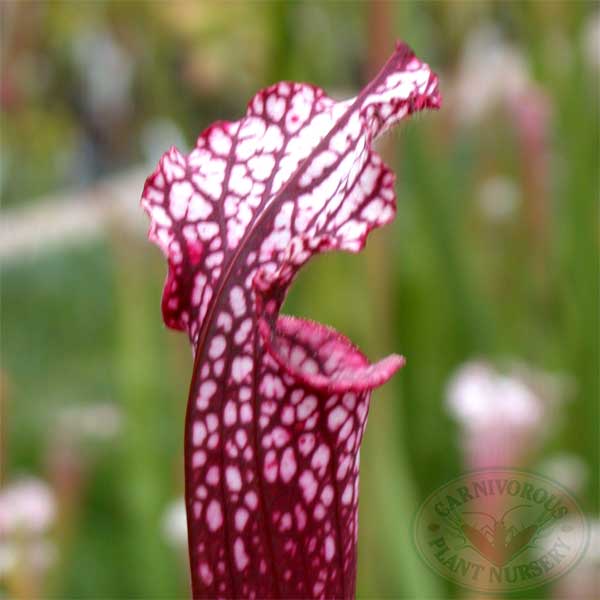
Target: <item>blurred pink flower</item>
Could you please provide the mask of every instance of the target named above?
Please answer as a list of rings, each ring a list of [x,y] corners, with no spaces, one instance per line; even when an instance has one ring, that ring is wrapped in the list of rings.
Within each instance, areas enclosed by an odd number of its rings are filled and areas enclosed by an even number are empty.
[[[493,467],[520,467],[530,452],[534,450],[545,435],[553,421],[555,402],[558,395],[556,386],[547,375],[516,367],[508,374],[501,374],[484,362],[471,362],[463,366],[450,380],[447,391],[447,407],[449,412],[458,422],[462,429],[462,443],[467,466],[474,469]]]
[[[33,477],[19,479],[8,485],[0,492],[0,581],[7,581],[9,596],[29,598],[41,597],[42,577],[57,560],[57,546],[44,535],[53,526],[56,516],[56,502],[54,494],[46,483]]]
[[[505,41],[498,29],[489,24],[476,29],[467,37],[453,87],[451,88],[452,104],[455,108],[459,121],[465,124],[475,124],[480,121],[492,110],[512,101],[526,92],[531,82],[525,57],[519,50]]]
[[[18,533],[23,534],[40,535],[49,529],[55,520],[56,512],[56,504],[53,492],[47,484],[38,479],[30,477],[18,480],[4,488],[0,493],[0,533],[3,537],[13,535]]]

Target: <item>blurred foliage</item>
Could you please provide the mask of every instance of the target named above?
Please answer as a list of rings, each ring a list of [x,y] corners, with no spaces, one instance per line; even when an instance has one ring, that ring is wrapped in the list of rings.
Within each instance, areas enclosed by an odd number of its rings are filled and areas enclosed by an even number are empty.
[[[398,218],[386,231],[375,233],[364,254],[321,256],[303,270],[286,304],[286,311],[329,323],[345,333],[372,357],[401,350],[409,364],[373,401],[362,457],[361,534],[358,592],[361,597],[459,597],[465,592],[437,578],[418,561],[409,536],[416,503],[463,469],[459,430],[444,409],[445,386],[451,373],[465,360],[481,357],[494,361],[513,359],[568,376],[574,387],[542,449],[529,461],[532,468],[548,455],[575,454],[587,465],[589,478],[577,497],[590,515],[598,507],[598,61],[589,55],[589,28],[598,6],[591,2],[404,2],[392,3],[393,30],[441,75],[445,103],[441,113],[418,116],[389,136],[398,175]],[[56,597],[181,597],[187,594],[186,557],[164,539],[162,519],[167,504],[182,493],[182,434],[191,358],[186,339],[161,327],[159,303],[165,268],[161,255],[142,238],[114,227],[103,241],[3,265],[1,334],[4,443],[0,446],[3,483],[22,472],[36,474],[53,484],[64,509],[53,533],[59,553],[39,594]],[[255,90],[279,79],[309,80],[339,98],[358,89],[365,80],[369,43],[367,23],[377,2],[217,2],[2,3],[0,185],[3,208],[18,209],[47,193],[87,185],[101,176],[144,161],[151,163],[172,143],[188,145],[213,119],[237,119]],[[519,122],[518,109],[496,104],[482,116],[472,115],[457,90],[463,75],[467,39],[491,26],[515,49],[526,70],[534,114]],[[56,421],[67,406],[108,401],[118,405],[124,424],[113,441],[82,445],[62,438]],[[542,129],[541,145],[527,146],[528,127],[539,117]],[[387,280],[389,299],[382,313],[375,282]],[[378,244],[385,249],[385,261],[367,259]],[[491,72],[479,85],[485,87],[507,71]],[[551,588],[531,591],[531,597],[550,597]]]

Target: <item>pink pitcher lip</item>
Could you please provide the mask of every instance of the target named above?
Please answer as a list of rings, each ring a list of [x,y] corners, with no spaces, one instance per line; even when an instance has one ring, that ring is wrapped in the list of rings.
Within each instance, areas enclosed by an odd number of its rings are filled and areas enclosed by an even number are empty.
[[[355,392],[371,390],[384,384],[401,368],[407,363],[402,355],[392,354],[375,363],[370,363],[361,351],[345,336],[332,328],[314,321],[286,315],[282,315],[278,317],[275,331],[274,332],[265,320],[261,319],[258,324],[261,337],[269,353],[286,372],[298,381],[314,389],[331,393]],[[276,339],[280,337],[294,336],[295,341],[302,341],[316,352],[322,347],[329,345],[328,350],[344,353],[344,363],[331,373],[311,373],[291,364],[289,357],[285,357],[277,347]]]

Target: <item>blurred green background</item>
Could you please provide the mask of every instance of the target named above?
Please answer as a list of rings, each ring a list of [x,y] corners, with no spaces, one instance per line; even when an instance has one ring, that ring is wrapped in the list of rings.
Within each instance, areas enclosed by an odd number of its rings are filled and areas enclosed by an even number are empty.
[[[186,337],[163,328],[159,304],[166,266],[160,253],[145,240],[146,220],[138,204],[144,178],[171,143],[187,152],[200,131],[216,119],[238,119],[256,90],[280,79],[311,81],[338,99],[355,94],[402,38],[440,75],[444,105],[440,112],[419,115],[386,136],[379,147],[398,173],[398,217],[392,225],[374,235],[362,255],[326,255],[303,270],[286,303],[286,311],[331,324],[354,340],[373,359],[395,351],[407,356],[407,367],[374,396],[362,453],[358,595],[364,598],[449,598],[474,596],[430,572],[419,560],[411,539],[412,518],[419,503],[434,489],[477,462],[467,451],[464,437],[475,433],[446,404],[448,381],[463,364],[476,358],[499,366],[513,361],[555,375],[558,402],[540,395],[541,417],[523,435],[518,465],[547,473],[571,488],[595,527],[598,502],[598,175],[599,5],[591,2],[499,2],[480,0],[472,2],[2,2],[0,184],[2,202],[1,279],[0,455],[1,483],[6,490],[23,476],[40,478],[49,488],[54,509],[46,529],[15,556],[14,540],[0,540],[0,597],[127,598],[178,598],[188,596],[186,553],[177,501],[182,495],[182,436],[191,357]],[[527,592],[526,598],[588,597],[580,579]]]

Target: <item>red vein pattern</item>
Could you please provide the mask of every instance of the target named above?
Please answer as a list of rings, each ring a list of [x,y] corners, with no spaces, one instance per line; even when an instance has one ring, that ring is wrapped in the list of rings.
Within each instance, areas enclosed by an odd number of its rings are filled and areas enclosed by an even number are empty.
[[[387,381],[404,361],[395,354],[373,365],[343,336],[323,325],[278,314],[286,293],[298,269],[314,254],[335,249],[357,252],[364,246],[369,231],[392,220],[395,214],[394,175],[371,148],[371,140],[412,112],[441,105],[436,76],[401,43],[377,77],[354,99],[338,103],[311,85],[282,82],[261,91],[250,101],[246,116],[238,122],[217,122],[203,132],[187,157],[172,147],[146,182],[141,202],[151,219],[149,236],[166,254],[169,266],[161,307],[167,326],[188,332],[195,356],[185,428],[186,500],[193,596],[197,598],[349,598],[354,597],[356,561],[359,449],[367,417],[371,390]]]

